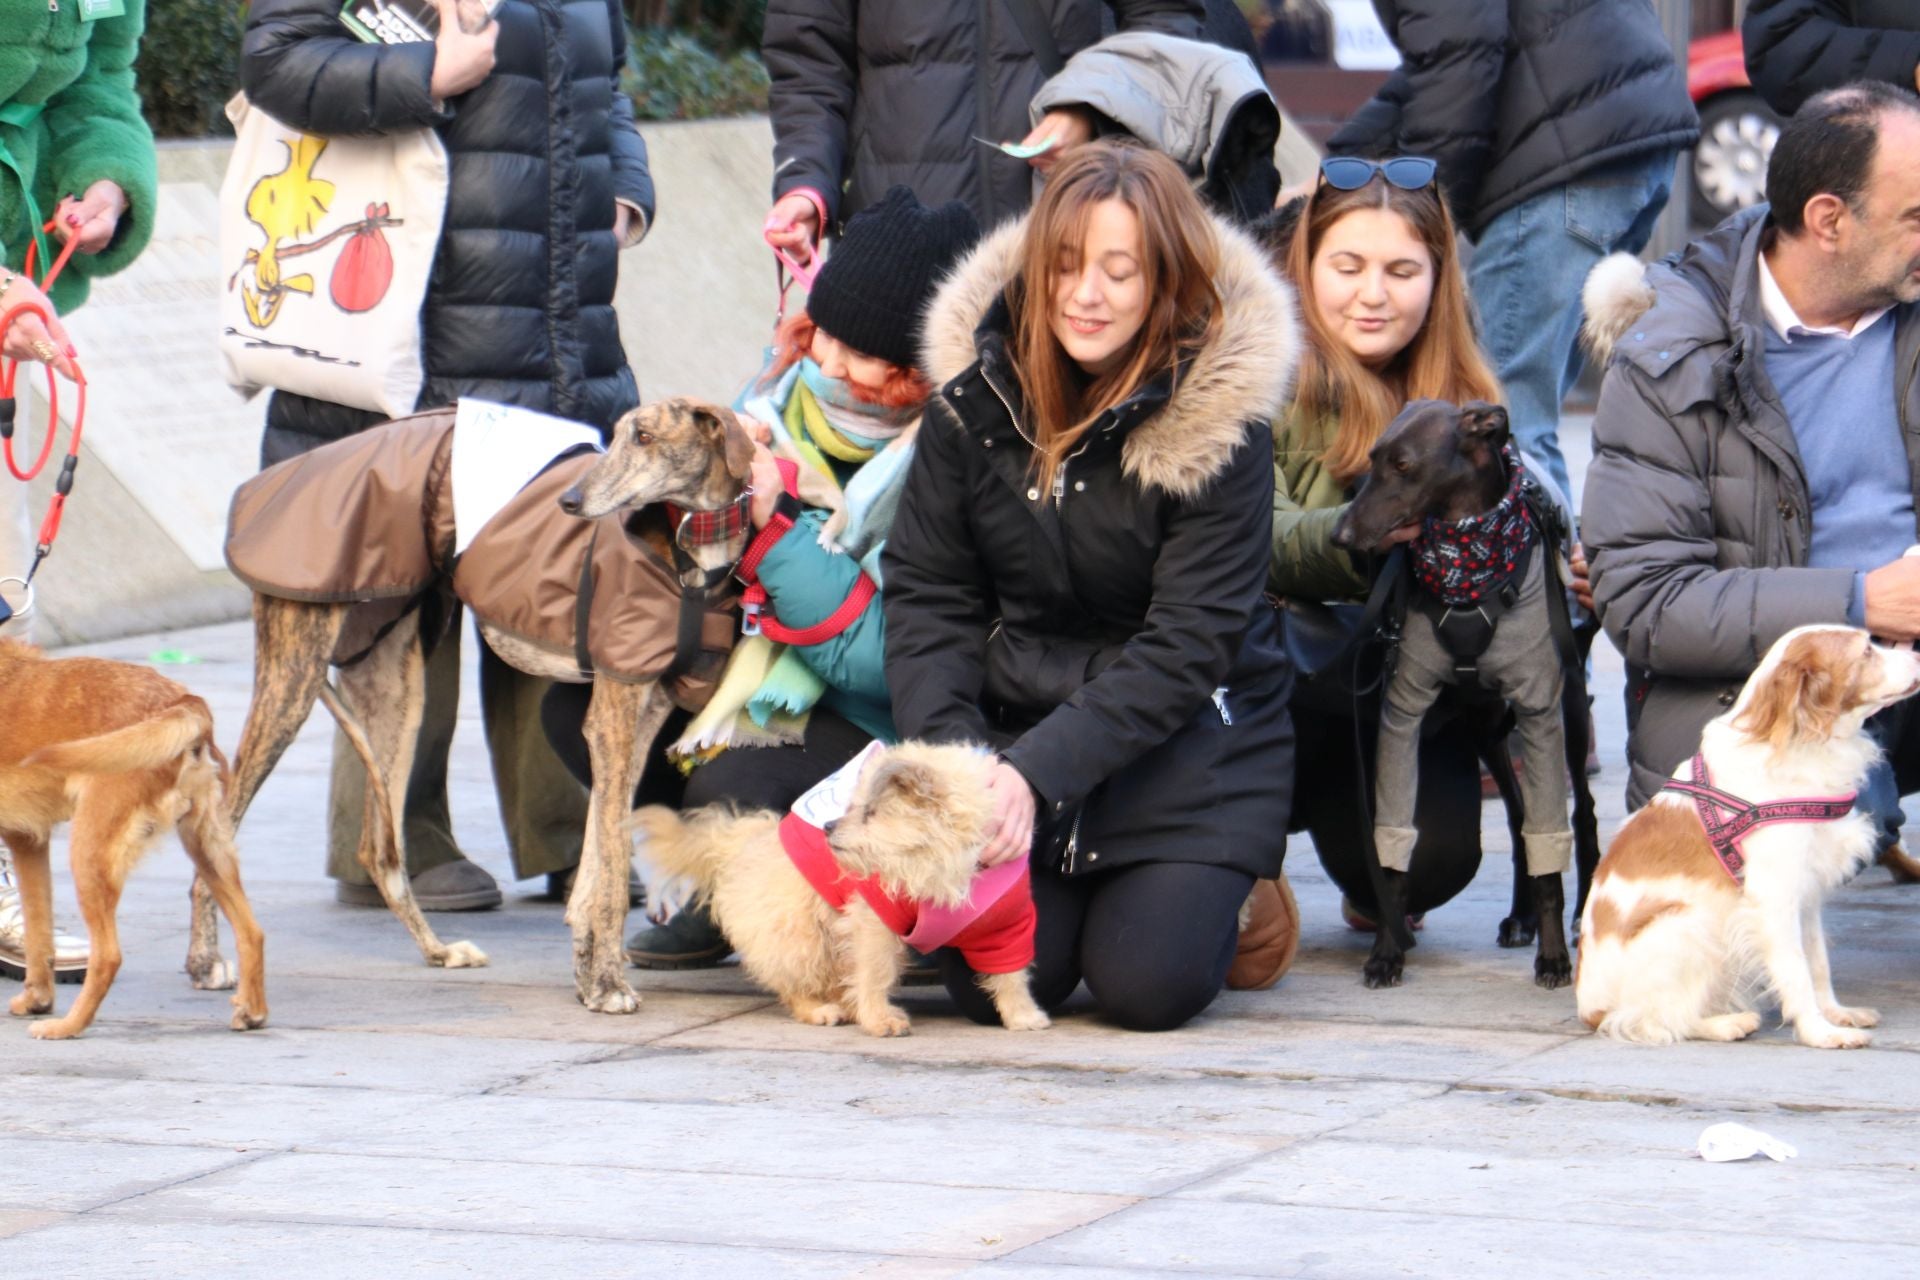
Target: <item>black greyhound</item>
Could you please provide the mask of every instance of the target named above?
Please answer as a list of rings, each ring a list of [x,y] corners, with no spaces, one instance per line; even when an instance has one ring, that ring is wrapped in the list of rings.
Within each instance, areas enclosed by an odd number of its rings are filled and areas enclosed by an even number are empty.
[[[1350,550],[1379,551],[1406,539],[1428,519],[1453,522],[1487,513],[1502,500],[1512,479],[1504,462],[1508,431],[1505,411],[1489,405],[1456,406],[1442,401],[1418,401],[1408,406],[1385,430],[1371,453],[1369,471],[1332,535],[1335,544]],[[1478,746],[1505,804],[1514,850],[1514,881],[1510,914],[1500,923],[1497,940],[1502,947],[1522,947],[1539,940],[1535,982],[1552,989],[1572,980],[1560,875],[1528,876],[1522,835],[1523,805],[1506,738],[1513,719],[1497,695],[1482,689],[1478,700],[1490,704],[1471,718],[1481,731]],[[1550,569],[1546,593],[1552,640],[1564,676],[1560,705],[1566,761],[1573,783],[1573,832],[1577,889],[1574,919],[1580,917],[1601,852],[1591,791],[1585,773],[1589,731],[1585,662],[1595,629],[1572,627],[1565,595]],[[1379,866],[1375,853],[1378,929],[1363,975],[1369,988],[1399,984],[1412,935],[1403,927],[1407,901],[1406,875]],[[1566,534],[1560,510],[1536,490],[1522,489],[1533,517],[1534,552],[1563,546]],[[1495,618],[1481,626],[1478,655],[1490,641]]]

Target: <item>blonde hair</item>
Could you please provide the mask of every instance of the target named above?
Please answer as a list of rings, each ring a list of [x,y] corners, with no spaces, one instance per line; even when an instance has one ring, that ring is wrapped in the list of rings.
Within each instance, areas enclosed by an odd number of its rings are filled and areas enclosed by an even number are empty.
[[[1042,489],[1049,488],[1064,459],[1101,414],[1131,396],[1152,376],[1173,366],[1212,337],[1220,322],[1220,299],[1213,283],[1221,253],[1211,220],[1181,170],[1168,157],[1135,145],[1109,140],[1078,146],[1056,167],[1031,215],[1023,243],[1020,272],[1007,292],[1013,320],[1013,359],[1036,448],[1036,470]],[[1082,247],[1093,206],[1117,198],[1135,213],[1141,228],[1141,268],[1146,284],[1147,316],[1126,360],[1086,385],[1052,331],[1053,299],[1060,259]]]
[[[1338,429],[1321,460],[1342,485],[1368,469],[1370,451],[1386,426],[1410,400],[1428,398],[1463,403],[1472,399],[1504,404],[1502,389],[1475,337],[1464,279],[1455,250],[1455,226],[1435,185],[1410,191],[1389,184],[1378,174],[1363,187],[1345,192],[1324,184],[1311,195],[1280,266],[1304,295],[1302,310],[1309,341],[1303,351],[1293,405],[1294,416],[1305,421],[1337,417]],[[1426,319],[1407,347],[1382,372],[1367,368],[1327,326],[1312,296],[1312,261],[1329,229],[1349,214],[1361,209],[1383,209],[1398,214],[1427,249],[1433,264],[1434,286]]]

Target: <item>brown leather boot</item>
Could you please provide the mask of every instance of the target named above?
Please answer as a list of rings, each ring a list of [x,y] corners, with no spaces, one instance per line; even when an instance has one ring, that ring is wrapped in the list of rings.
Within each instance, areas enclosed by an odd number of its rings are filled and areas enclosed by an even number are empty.
[[[1284,873],[1275,879],[1257,881],[1242,911],[1237,954],[1227,974],[1226,987],[1236,990],[1266,990],[1275,984],[1290,968],[1298,948],[1300,919],[1297,903]]]

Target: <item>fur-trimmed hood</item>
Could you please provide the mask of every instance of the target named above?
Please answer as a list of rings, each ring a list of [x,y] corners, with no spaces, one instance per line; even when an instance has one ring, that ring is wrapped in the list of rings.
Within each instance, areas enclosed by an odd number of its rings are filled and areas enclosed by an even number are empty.
[[[1583,285],[1581,297],[1584,318],[1582,340],[1598,366],[1604,367],[1622,336],[1658,300],[1655,291],[1648,282],[1645,264],[1632,254],[1617,252],[1606,257],[1593,268]]]
[[[1186,500],[1196,496],[1220,473],[1247,436],[1248,423],[1271,421],[1286,403],[1301,350],[1301,336],[1292,289],[1273,271],[1265,255],[1249,237],[1217,217],[1212,219],[1220,247],[1220,268],[1214,282],[1223,302],[1222,322],[1214,338],[1189,361],[1165,406],[1129,433],[1122,449],[1122,469],[1130,480]],[[977,362],[976,331],[1019,270],[1020,247],[1029,219],[1024,216],[988,235],[955,269],[937,292],[926,317],[923,346],[924,369],[940,387]]]

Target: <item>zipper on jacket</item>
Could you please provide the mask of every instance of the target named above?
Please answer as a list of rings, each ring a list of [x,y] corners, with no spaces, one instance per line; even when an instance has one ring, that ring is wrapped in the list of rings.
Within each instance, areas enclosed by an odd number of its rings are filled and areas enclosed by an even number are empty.
[[[1060,868],[1063,874],[1072,874],[1075,868],[1079,835],[1085,808],[1076,813],[1070,829],[1069,836],[1061,859]]]
[[[1027,434],[1009,400],[996,381],[988,365],[983,363],[981,367],[982,378],[993,391],[1002,404],[1015,430],[1028,445],[1037,452],[1039,447],[1036,441]]]
[[[1228,689],[1225,685],[1215,689],[1211,696],[1213,702],[1219,714],[1222,724],[1226,726],[1233,726],[1233,720],[1226,701]]]

